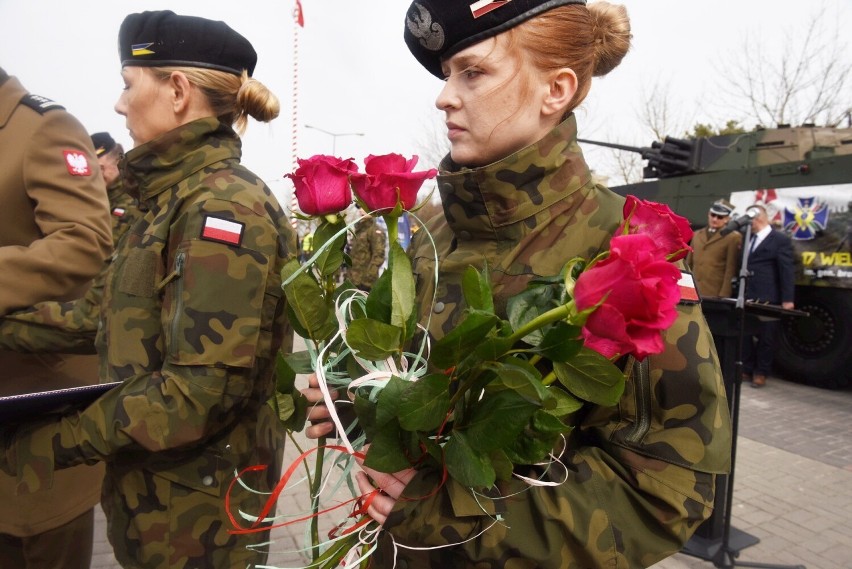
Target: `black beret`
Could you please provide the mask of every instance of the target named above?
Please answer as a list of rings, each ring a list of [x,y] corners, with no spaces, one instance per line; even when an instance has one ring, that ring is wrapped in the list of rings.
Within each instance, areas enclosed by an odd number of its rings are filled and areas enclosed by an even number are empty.
[[[147,66],[152,67],[173,66],[202,67],[240,75],[244,68],[251,77],[257,61],[257,54],[248,40],[228,26],[225,22],[190,16],[178,15],[171,11],[165,10],[130,14],[124,19],[119,32],[119,52],[122,66]]]
[[[732,213],[735,208],[731,203],[723,199],[720,199],[713,203],[709,211],[711,213],[722,216],[728,216]]]
[[[572,4],[587,4],[585,0],[415,0],[407,10],[404,34],[405,40],[414,57],[432,74],[442,79],[441,61],[481,41],[499,34],[539,14],[556,7]]]
[[[108,132],[99,132],[91,135],[91,139],[97,156],[101,156],[111,151],[116,145],[115,141]]]

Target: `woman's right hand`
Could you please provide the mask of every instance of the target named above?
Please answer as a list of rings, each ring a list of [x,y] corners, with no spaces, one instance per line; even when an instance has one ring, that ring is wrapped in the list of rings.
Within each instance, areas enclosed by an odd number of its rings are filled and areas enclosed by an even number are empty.
[[[320,389],[316,374],[311,374],[308,379],[309,387],[300,391],[304,395],[311,405],[308,411],[307,418],[312,424],[305,431],[306,436],[311,439],[318,439],[322,437],[331,435],[335,429],[335,424],[331,421],[329,411],[325,403],[322,391]],[[332,399],[338,399],[338,394],[335,389],[330,391]]]

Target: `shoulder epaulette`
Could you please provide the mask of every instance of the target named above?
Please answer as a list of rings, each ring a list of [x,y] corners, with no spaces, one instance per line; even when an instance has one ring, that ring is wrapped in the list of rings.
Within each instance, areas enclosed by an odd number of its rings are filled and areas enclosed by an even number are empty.
[[[60,109],[64,109],[64,107],[58,103],[48,98],[32,94],[27,94],[21,99],[20,103],[32,109],[42,115],[51,110]]]

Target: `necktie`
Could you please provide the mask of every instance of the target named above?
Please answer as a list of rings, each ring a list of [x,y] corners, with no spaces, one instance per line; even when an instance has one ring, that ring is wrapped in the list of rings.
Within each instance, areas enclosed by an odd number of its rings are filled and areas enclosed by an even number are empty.
[[[757,235],[753,234],[750,239],[750,252],[753,252],[755,248]]]

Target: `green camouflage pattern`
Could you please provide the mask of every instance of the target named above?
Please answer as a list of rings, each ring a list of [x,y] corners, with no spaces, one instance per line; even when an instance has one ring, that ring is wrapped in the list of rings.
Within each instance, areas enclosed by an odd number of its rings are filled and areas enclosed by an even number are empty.
[[[348,271],[348,277],[355,286],[366,290],[370,290],[378,278],[380,269],[385,260],[386,252],[386,243],[385,232],[378,225],[373,217],[368,217],[355,224],[353,235],[350,240],[350,249],[349,254],[351,261],[351,265]]]
[[[38,303],[32,307],[6,315],[0,322],[0,349],[31,353],[49,352],[70,353],[95,353],[94,343],[100,317],[100,309],[105,281],[109,267],[109,263],[93,281],[87,293],[80,299],[63,302],[49,301]],[[113,244],[116,252],[121,239],[128,230],[141,216],[136,199],[124,191],[123,184],[120,178],[106,189],[110,206]]]
[[[111,222],[113,241],[116,249],[121,238],[129,229],[142,215],[136,199],[125,191],[123,181],[120,177],[107,187],[107,194],[110,206],[111,216]]]
[[[475,496],[452,481],[440,486],[440,473],[421,470],[407,488],[384,526],[398,545],[396,566],[408,569],[427,567],[513,568],[644,568],[679,550],[700,523],[712,513],[715,475],[729,470],[731,435],[727,401],[712,337],[698,305],[680,305],[678,321],[665,333],[666,351],[632,367],[622,399],[616,407],[588,407],[573,418],[574,428],[561,457],[568,474],[560,468],[518,468],[515,473],[564,483],[550,487],[531,487],[519,480],[499,484],[493,496]],[[541,141],[493,165],[472,170],[460,169],[445,159],[438,182],[445,212],[425,225],[437,244],[441,279],[434,290],[435,254],[423,231],[418,233],[412,248],[420,306],[432,307],[430,333],[440,338],[457,324],[462,311],[461,277],[467,266],[482,268],[487,260],[498,306],[504,307],[507,298],[523,289],[532,277],[556,275],[567,260],[577,255],[589,257],[607,248],[611,235],[622,220],[623,198],[594,182],[576,141],[576,124],[573,115]],[[376,567],[393,567],[392,539],[385,534]],[[436,547],[430,551],[415,551],[404,547]]]
[[[278,348],[291,348],[292,332],[287,321],[279,271],[295,250],[295,238],[284,213],[265,184],[239,164],[241,142],[230,127],[212,118],[191,122],[127,153],[125,178],[138,194],[145,214],[124,236],[107,278],[97,345],[104,366],[102,381],[122,382],[84,410],[19,427],[6,451],[5,469],[19,478],[19,492],[33,492],[50,485],[53,470],[82,463],[107,462],[102,504],[108,519],[108,534],[119,563],[128,568],[235,568],[265,562],[266,555],[245,548],[268,540],[268,534],[230,535],[225,498],[235,473],[254,465],[268,465],[268,470],[250,475],[245,482],[258,493],[234,486],[231,509],[257,514],[278,479],[284,446],[284,430],[267,401],[273,393],[273,364]],[[208,215],[242,226],[237,246],[201,238]]]

